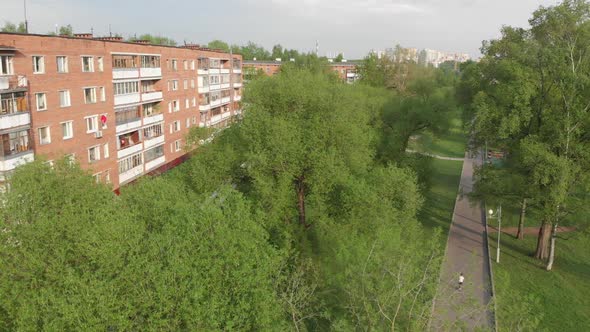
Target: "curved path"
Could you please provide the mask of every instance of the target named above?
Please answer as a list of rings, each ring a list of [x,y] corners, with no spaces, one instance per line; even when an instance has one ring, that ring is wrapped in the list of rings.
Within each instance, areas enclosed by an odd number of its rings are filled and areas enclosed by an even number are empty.
[[[472,203],[464,194],[471,192],[473,184],[473,169],[475,165],[481,165],[481,158],[477,157],[473,160],[466,152],[461,176],[459,194],[456,200],[440,277],[440,281],[435,301],[431,329],[435,331],[454,331],[464,329],[469,331],[478,330],[494,330],[493,315],[491,309],[491,287],[483,209],[479,203]],[[459,272],[465,275],[465,284],[461,290],[457,289]]]
[[[453,161],[464,161],[464,158],[458,158],[442,156],[428,153],[424,152],[417,151],[409,149],[406,149],[406,152],[409,153],[414,153],[423,155],[431,157],[437,159]]]

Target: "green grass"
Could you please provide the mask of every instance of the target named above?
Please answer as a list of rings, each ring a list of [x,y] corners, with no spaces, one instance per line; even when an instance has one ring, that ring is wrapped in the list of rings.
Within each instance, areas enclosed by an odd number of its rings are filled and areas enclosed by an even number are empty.
[[[506,327],[515,320],[514,307],[511,303],[520,301],[530,294],[534,295],[539,301],[535,313],[543,313],[538,330],[555,331],[590,331],[590,250],[588,245],[590,241],[590,234],[583,232],[559,234],[556,246],[556,257],[552,272],[546,272],[544,263],[531,257],[536,247],[536,236],[528,236],[521,241],[502,233],[501,242],[501,264],[493,263],[494,273],[506,273],[509,277],[509,285],[501,278],[495,277],[496,284],[499,327],[505,331],[511,329]],[[491,257],[495,258],[497,235],[490,234]]]
[[[457,113],[451,121],[451,127],[447,133],[438,137],[427,131],[417,136],[417,138],[409,141],[408,148],[416,151],[429,153],[441,156],[459,158],[465,157],[464,156],[467,138],[462,128],[462,122],[458,113]]]

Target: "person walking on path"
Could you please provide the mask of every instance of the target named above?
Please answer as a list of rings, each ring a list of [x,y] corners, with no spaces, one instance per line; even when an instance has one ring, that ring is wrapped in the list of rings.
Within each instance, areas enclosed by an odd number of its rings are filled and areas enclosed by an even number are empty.
[[[463,273],[460,273],[459,278],[459,285],[458,290],[462,290],[462,286],[464,282],[464,277]]]

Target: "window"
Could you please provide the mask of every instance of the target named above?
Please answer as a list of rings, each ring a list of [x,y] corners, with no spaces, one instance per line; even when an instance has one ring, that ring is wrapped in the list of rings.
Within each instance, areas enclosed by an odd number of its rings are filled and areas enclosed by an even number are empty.
[[[99,57],[97,58],[98,70],[99,72],[103,72],[104,68],[103,59],[103,57]]]
[[[92,175],[94,179],[96,184],[99,184],[100,182],[101,173],[97,173]]]
[[[65,140],[73,138],[73,123],[72,121],[68,121],[66,122],[62,122],[61,124],[62,132],[62,136],[63,140]]]
[[[67,154],[65,155],[65,159],[66,159],[69,165],[74,165],[76,161],[75,154],[73,153],[71,154]]]
[[[188,80],[186,79],[185,78],[184,83],[183,85],[185,90],[188,89]]]
[[[170,123],[170,133],[172,133],[180,131],[180,121],[176,120],[178,121],[174,121],[171,125]]]
[[[71,106],[70,95],[70,94],[69,90],[61,90],[63,91],[59,91],[59,97],[60,107],[67,107]]]
[[[179,100],[176,100],[172,101],[172,103],[173,111],[176,112],[180,111],[180,105]]]
[[[44,61],[44,57],[42,56],[34,56],[32,57],[33,61],[33,72],[36,74],[41,74],[45,72]]]
[[[130,106],[132,107],[128,107],[121,109],[117,109],[115,112],[116,120],[116,124],[118,125],[127,123],[141,119],[141,112],[139,106]]]
[[[195,60],[191,60],[191,70],[195,70]]]
[[[192,119],[192,124],[195,125],[196,123],[196,116],[193,116]]]
[[[0,75],[12,75],[13,73],[13,56],[1,55],[0,56]]]
[[[172,91],[174,91],[178,90],[178,80],[173,80],[172,83]]]
[[[103,174],[104,174],[104,181],[106,184],[110,184],[111,183],[110,174],[110,170],[105,170]]]
[[[183,61],[183,66],[184,70],[188,70],[188,61],[186,60]]]
[[[177,60],[173,59],[171,62],[172,68],[172,70],[176,71],[177,69]]]
[[[109,158],[109,144],[107,143],[106,142],[103,146],[103,154],[105,159]]]
[[[143,163],[142,153],[139,153],[124,159],[119,162],[119,174],[122,174],[134,168],[142,165]]]
[[[191,79],[190,84],[191,89],[194,89],[195,87],[195,83],[194,79]]]
[[[37,111],[42,111],[47,110],[46,97],[46,93],[36,93],[36,99]]]
[[[157,82],[153,80],[149,80],[151,81],[141,81],[141,92],[144,93],[155,92],[156,90],[155,82]]]
[[[96,88],[92,87],[93,88],[84,88],[84,92],[85,102],[87,104],[95,103],[97,102],[96,97]]]
[[[186,128],[189,128],[190,126],[190,118],[187,118],[186,121]]]
[[[157,137],[163,135],[163,123],[159,123],[145,128],[143,129],[143,133],[144,139],[149,139]]]
[[[87,133],[93,133],[97,131],[98,129],[98,117],[96,114],[95,116],[85,117],[87,128]]]
[[[48,127],[41,127],[39,128],[38,129],[39,139],[40,145],[43,145],[51,143],[50,130],[50,128]]]
[[[29,130],[20,130],[22,131],[13,132],[0,135],[0,156],[8,156],[31,150],[30,149],[29,138]]]
[[[88,159],[89,163],[93,163],[99,160],[100,160],[100,146],[94,146],[88,149]]]
[[[188,98],[186,98],[185,101],[185,107],[187,110],[190,106],[190,102]]]
[[[138,93],[139,91],[139,83],[136,81],[131,81],[133,82],[114,83],[113,88],[114,86],[114,91],[115,95],[120,95]]]
[[[57,67],[57,72],[60,73],[67,73],[68,71],[68,64],[67,57],[65,56],[58,56],[56,57]]]
[[[121,150],[133,146],[142,142],[141,134],[141,130],[134,130],[136,131],[129,132],[124,134],[118,135],[118,149]]]
[[[94,72],[94,64],[93,57],[89,56],[82,56],[82,71],[85,72]]]
[[[181,140],[176,140],[173,145],[174,147],[174,152],[177,152],[181,150]]]
[[[165,146],[161,145],[145,151],[144,156],[145,161],[146,163],[150,161],[154,160],[164,155],[164,147]]]
[[[196,107],[196,97],[193,97],[192,100],[192,107]]]
[[[100,101],[104,102],[105,100],[106,102],[106,97],[105,88],[103,87],[99,87],[100,99]]]

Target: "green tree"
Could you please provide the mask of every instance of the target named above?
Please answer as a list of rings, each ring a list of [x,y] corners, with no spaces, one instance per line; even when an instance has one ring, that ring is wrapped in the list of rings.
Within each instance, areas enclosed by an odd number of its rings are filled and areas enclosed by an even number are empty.
[[[344,58],[342,53],[339,53],[334,60],[334,62],[342,62],[342,61]]]
[[[219,40],[212,40],[214,41],[210,41],[207,45],[208,48],[215,49],[219,49],[225,52],[229,52],[230,50],[230,46],[226,42]]]
[[[283,47],[279,44],[275,45],[274,45],[272,49],[271,56],[273,60],[278,59],[282,59],[283,55]],[[284,59],[287,60],[289,59]]]
[[[26,26],[24,22],[19,22],[18,25],[8,21],[6,21],[4,25],[0,30],[2,32],[22,33],[26,33]]]
[[[134,37],[129,38],[129,41],[142,40],[147,40],[150,44],[159,45],[172,46],[176,46],[177,42],[174,40],[170,38],[162,36],[149,34],[143,34],[136,38]]]

